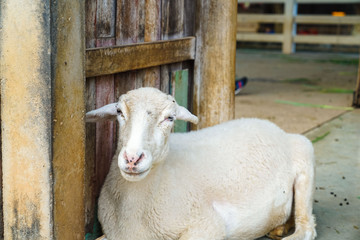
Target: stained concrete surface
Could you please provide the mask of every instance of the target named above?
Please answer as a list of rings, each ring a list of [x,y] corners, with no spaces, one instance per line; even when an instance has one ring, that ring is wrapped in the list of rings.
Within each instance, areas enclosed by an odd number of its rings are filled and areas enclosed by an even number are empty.
[[[318,240],[356,240],[360,239],[360,109],[347,113],[313,130],[305,135],[310,139],[314,139],[319,136],[329,133],[324,139],[314,143],[316,162],[316,185],[314,210],[317,220],[317,224]]]
[[[347,107],[351,106],[352,100],[352,90],[355,89],[358,69],[358,54],[345,54],[304,52],[286,55],[273,51],[266,51],[238,49],[236,57],[236,75],[240,77],[244,76],[248,77],[249,81],[245,88],[235,97],[236,118],[245,117],[254,117],[267,119],[277,124],[287,131],[294,133],[302,133],[319,125],[345,112],[339,109],[326,109],[307,107],[298,107],[276,102],[279,100],[310,104],[327,105],[339,107]],[[347,92],[341,93],[326,91],[338,89],[348,90]]]
[[[284,100],[314,104],[323,104],[344,107],[351,107],[352,93],[325,93],[316,89],[331,88],[354,89],[357,76],[358,65],[356,61],[358,54],[310,53],[298,53],[291,55],[284,55],[280,53],[248,50],[237,50],[237,77],[246,76],[250,79],[248,84],[235,99],[236,118],[245,117],[253,117],[264,118],[274,122],[282,128],[289,132],[305,134],[311,141],[326,134],[324,138],[314,143],[316,163],[316,186],[314,208],[314,214],[316,215],[318,240],[360,240],[360,109],[347,112],[343,110],[293,106],[277,103],[276,100]],[[264,240],[269,238],[264,237],[259,239]]]
[[[316,163],[316,186],[314,208],[314,212],[316,219],[317,240],[360,240],[360,109],[344,114],[305,134],[311,140],[328,133],[328,135],[314,144]],[[264,240],[269,238],[264,237],[257,240]]]

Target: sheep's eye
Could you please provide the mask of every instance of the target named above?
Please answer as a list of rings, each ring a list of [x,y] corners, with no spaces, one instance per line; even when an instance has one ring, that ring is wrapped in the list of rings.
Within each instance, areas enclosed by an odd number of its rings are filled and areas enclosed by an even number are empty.
[[[122,111],[119,109],[117,109],[118,116],[119,115],[123,115]]]
[[[168,121],[173,122],[175,118],[173,116],[169,116],[167,119]]]

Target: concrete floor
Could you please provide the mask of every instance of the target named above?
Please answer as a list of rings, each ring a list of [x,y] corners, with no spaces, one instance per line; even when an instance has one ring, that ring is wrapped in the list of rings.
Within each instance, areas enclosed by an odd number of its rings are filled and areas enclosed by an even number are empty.
[[[360,240],[360,109],[348,112],[337,109],[325,109],[278,104],[276,100],[286,100],[303,103],[323,104],[337,106],[347,107],[351,106],[352,94],[326,93],[319,91],[312,91],[318,88],[331,88],[354,89],[357,77],[358,65],[354,60],[360,57],[356,54],[297,53],[290,55],[284,55],[280,53],[248,50],[237,50],[237,77],[247,76],[249,80],[248,84],[235,99],[236,118],[245,117],[265,118],[275,123],[288,132],[302,133],[312,140],[327,134],[324,138],[314,143],[316,162],[316,186],[314,208],[314,212],[317,222],[317,240]],[[268,239],[264,237],[259,239],[263,240]],[[313,85],[313,89],[308,88]]]
[[[347,113],[313,130],[305,135],[312,140],[329,132],[329,133],[324,139],[314,143],[316,162],[316,185],[317,189],[315,195],[314,212],[317,218],[317,224],[318,240],[353,240],[360,239],[360,109]]]
[[[317,240],[356,240],[360,239],[360,109],[343,114],[336,118],[305,134],[311,140],[328,133],[328,135],[314,144],[316,161],[316,185],[314,211],[317,221]],[[268,238],[263,237],[258,240],[264,240]]]
[[[313,53],[305,52],[286,55],[276,52],[254,50],[238,49],[236,57],[236,73],[238,77],[247,76],[249,81],[245,88],[235,98],[235,109],[236,118],[245,117],[255,117],[269,120],[278,125],[287,132],[296,133],[302,133],[319,125],[343,113],[342,107],[350,107],[353,99],[352,92],[355,89],[358,69],[357,59],[359,59],[358,54],[347,54]],[[278,103],[279,100],[310,104],[325,105],[340,107],[340,109],[325,109],[313,107],[299,107]],[[343,89],[350,90],[346,93],[324,92],[325,89]]]

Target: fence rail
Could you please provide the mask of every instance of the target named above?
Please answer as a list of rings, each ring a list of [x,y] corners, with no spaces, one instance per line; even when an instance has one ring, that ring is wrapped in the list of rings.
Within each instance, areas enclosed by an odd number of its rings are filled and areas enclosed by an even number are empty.
[[[273,42],[282,43],[282,49],[283,53],[291,53],[295,51],[295,43],[318,44],[328,44],[351,45],[360,45],[360,35],[297,35],[296,32],[297,24],[325,24],[334,25],[347,24],[349,25],[360,24],[360,16],[356,15],[339,17],[335,16],[313,15],[297,15],[298,4],[332,4],[339,3],[343,4],[348,3],[360,3],[360,0],[277,0],[255,1],[238,0],[238,3],[244,3],[248,2],[253,3],[284,3],[284,14],[238,14],[237,19],[238,25],[244,23],[279,23],[283,24],[283,33],[270,34],[264,33],[255,33],[237,32],[236,37],[237,41]]]

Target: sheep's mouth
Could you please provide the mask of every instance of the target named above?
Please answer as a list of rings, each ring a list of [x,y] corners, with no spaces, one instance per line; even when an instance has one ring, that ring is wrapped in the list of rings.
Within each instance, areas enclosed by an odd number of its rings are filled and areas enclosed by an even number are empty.
[[[144,173],[145,172],[126,172],[126,174],[133,176],[138,176]]]
[[[150,169],[146,169],[145,171],[139,172],[131,172],[121,171],[122,175],[126,178],[131,178],[126,180],[130,180],[141,179],[144,177],[149,173]]]

